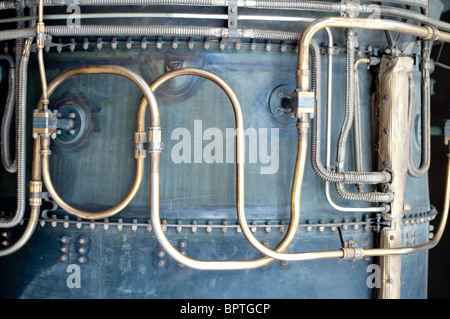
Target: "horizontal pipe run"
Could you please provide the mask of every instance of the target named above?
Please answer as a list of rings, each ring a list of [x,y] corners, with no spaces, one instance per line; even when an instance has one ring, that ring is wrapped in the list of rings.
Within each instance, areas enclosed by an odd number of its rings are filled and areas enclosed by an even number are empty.
[[[32,38],[36,36],[36,29],[34,28],[21,28],[23,29],[18,29],[6,30],[0,31],[0,41],[4,41],[16,39]]]
[[[309,66],[309,45],[314,35],[319,31],[326,27],[330,28],[334,27],[341,28],[368,29],[371,30],[382,30],[393,31],[412,35],[421,38],[425,40],[429,39],[440,40],[446,42],[450,42],[450,33],[440,32],[431,28],[412,25],[392,20],[376,19],[351,18],[339,17],[328,17],[319,19],[310,24],[303,32],[301,37],[298,57],[297,74],[297,88],[298,88],[304,91],[309,91],[309,79],[310,75]]]
[[[224,14],[211,14],[189,13],[171,13],[139,12],[135,12],[131,13],[127,12],[116,12],[112,13],[82,13],[78,16],[80,20],[91,19],[111,19],[116,18],[127,19],[162,18],[185,19],[196,19],[219,20],[228,20],[228,15]],[[294,16],[263,15],[238,15],[237,21],[264,21],[287,22],[311,22],[315,20],[313,18],[309,18]],[[27,16],[23,17],[17,17],[0,19],[0,23],[7,23],[34,20],[38,18],[35,16]],[[44,21],[49,20],[66,20],[72,16],[68,14],[49,14],[44,16]]]
[[[200,26],[177,26],[155,25],[83,25],[78,28],[70,28],[66,26],[46,26],[46,32],[53,36],[153,36],[198,37],[203,38],[207,37],[228,38],[229,33],[227,28],[210,27]],[[300,37],[302,33],[284,31],[255,29],[238,29],[238,38],[263,39],[267,39],[287,41],[297,41]]]

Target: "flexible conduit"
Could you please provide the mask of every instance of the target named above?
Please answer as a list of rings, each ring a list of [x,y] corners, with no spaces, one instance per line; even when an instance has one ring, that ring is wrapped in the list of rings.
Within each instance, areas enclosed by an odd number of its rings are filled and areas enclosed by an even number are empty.
[[[337,156],[337,171],[342,173],[344,166],[346,150],[346,145],[350,131],[354,123],[356,124],[355,113],[356,97],[355,93],[356,87],[354,66],[355,64],[355,47],[356,37],[353,29],[346,29],[347,43],[347,68],[346,72],[347,76],[346,111],[346,113],[338,141]],[[366,201],[376,203],[382,202],[387,203],[393,200],[393,193],[369,192],[362,192],[356,193],[348,191],[343,183],[336,183],[336,189],[338,194],[345,199],[352,200]],[[360,147],[360,145],[355,145],[355,148]],[[361,171],[357,171],[359,174]]]
[[[323,12],[342,13],[348,10],[355,10],[355,14],[364,13],[373,13],[374,5],[358,5],[353,8],[349,7],[345,4],[329,2],[309,1],[278,1],[256,0],[245,0],[239,5],[250,8],[290,10],[320,11]],[[229,1],[221,0],[175,0],[171,1],[165,0],[87,0],[45,0],[43,6],[61,6],[74,4],[84,6],[120,6],[124,5],[128,6],[137,5],[172,5],[195,6],[227,6]],[[446,31],[450,31],[450,23],[443,22],[409,10],[399,8],[377,5],[377,13],[384,16],[389,16],[410,19],[430,25]],[[409,0],[405,1],[395,0],[395,3],[410,4],[416,4],[423,7],[427,5],[427,2],[423,0],[419,1]],[[0,9],[9,9],[15,7],[10,3],[4,1],[0,3]],[[25,5],[32,6],[36,5],[40,0],[28,0]]]
[[[0,228],[10,228],[19,224],[23,217],[25,211],[26,183],[26,112],[27,90],[28,71],[29,53],[31,42],[27,40],[25,44],[24,54],[23,54],[20,65],[19,80],[19,102],[18,117],[17,140],[17,150],[18,148],[17,157],[17,209],[13,218],[4,220],[0,220]]]
[[[0,60],[6,60],[9,64],[8,86],[8,90],[5,108],[3,117],[2,121],[1,132],[1,157],[3,165],[6,171],[10,173],[17,173],[17,160],[11,160],[10,147],[10,132],[13,113],[14,112],[16,87],[15,66],[13,58],[11,56],[4,54],[0,54]]]
[[[422,58],[422,68],[421,91],[421,159],[420,166],[416,167],[414,164],[412,154],[412,141],[413,131],[411,131],[409,142],[410,150],[410,155],[408,159],[408,174],[416,178],[422,177],[428,172],[431,161],[431,133],[430,129],[431,125],[431,103],[430,72],[429,68],[430,62],[430,43],[427,41],[422,41],[422,50],[421,54]],[[414,128],[413,124],[414,116],[413,118],[414,107],[410,111],[411,121],[410,119],[411,130]],[[422,13],[428,16],[429,14],[429,8],[422,9]],[[410,80],[414,81],[411,75]]]
[[[311,164],[315,173],[325,181],[338,183],[361,184],[379,184],[386,180],[388,177],[384,172],[334,172],[326,169],[321,161],[321,138],[322,116],[321,97],[320,93],[321,89],[320,81],[313,79],[316,89],[316,101],[314,118],[312,119],[311,136]],[[316,52],[312,53],[312,59],[320,59],[320,48],[311,41],[311,48]],[[320,68],[314,70],[316,79],[320,79],[321,73]]]
[[[417,6],[423,8],[427,8],[429,5],[429,1],[427,0],[383,0],[383,2],[393,3],[406,5]],[[380,0],[365,0],[363,1],[371,2],[375,2],[380,3]]]
[[[66,26],[46,26],[46,32],[54,36],[163,36],[186,37],[213,37],[224,38],[228,37],[228,29],[224,28],[197,26],[177,26],[155,25],[148,26],[128,25],[83,25],[78,28],[70,28]],[[301,34],[297,32],[290,32],[271,30],[249,29],[238,29],[238,36],[242,38],[261,39],[268,39],[290,41],[298,40]]]

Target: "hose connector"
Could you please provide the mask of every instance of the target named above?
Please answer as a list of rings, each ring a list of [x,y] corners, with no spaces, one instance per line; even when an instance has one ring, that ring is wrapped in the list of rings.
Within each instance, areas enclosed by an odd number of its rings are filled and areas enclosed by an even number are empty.
[[[36,25],[36,47],[39,51],[40,50],[44,49],[46,36],[44,30],[45,32],[45,24],[42,22],[38,22]]]
[[[161,131],[161,127],[149,127],[148,140],[148,152],[151,153],[160,153],[162,150],[164,146],[162,142]]]
[[[364,250],[363,248],[353,247],[345,247],[340,249],[343,251],[343,259],[351,260],[355,260],[362,259],[364,256]]]
[[[135,132],[135,157],[136,159],[145,158],[146,156],[146,152],[145,148],[147,143],[147,136],[146,132]]]
[[[424,41],[429,41],[433,42],[438,40],[440,35],[440,33],[438,29],[434,26],[424,25],[424,26],[428,31],[428,35],[425,37],[421,39]]]
[[[303,114],[307,113],[311,119],[314,114],[315,97],[315,93],[311,91],[306,91],[299,89],[295,89],[291,94],[290,107],[291,105],[291,114],[293,118],[298,117],[296,118],[301,118]]]
[[[40,112],[37,109],[33,114],[33,136],[36,137],[40,134],[44,134],[46,137],[50,136],[55,139],[57,133],[58,125],[57,113],[52,112],[48,110]]]
[[[36,206],[40,207],[42,203],[42,197],[43,199],[42,192],[42,182],[40,181],[30,181],[29,192],[29,205],[32,206]]]

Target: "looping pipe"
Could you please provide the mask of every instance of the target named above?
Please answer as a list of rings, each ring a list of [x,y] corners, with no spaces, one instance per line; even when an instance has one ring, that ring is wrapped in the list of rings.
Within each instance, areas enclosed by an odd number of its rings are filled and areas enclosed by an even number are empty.
[[[49,147],[50,141],[48,137],[41,135],[42,141],[41,147],[42,163],[42,171],[44,183],[52,199],[63,209],[67,212],[78,217],[86,219],[102,219],[110,217],[118,213],[122,210],[132,201],[139,189],[143,177],[144,161],[144,157],[137,157],[135,180],[129,193],[121,202],[112,208],[96,213],[81,211],[69,205],[60,197],[55,189],[51,180],[49,158],[50,154]],[[149,103],[151,110],[152,122],[160,124],[159,114],[155,97],[147,83],[142,77],[130,70],[121,66],[107,65],[91,66],[74,68],[66,71],[54,79],[48,86],[48,97],[65,80],[76,75],[95,74],[114,74],[123,76],[134,82],[140,89]],[[45,106],[41,103],[38,107],[39,110],[43,110]],[[137,131],[144,131],[146,127],[140,126]],[[39,154],[34,154],[34,156],[39,156]]]
[[[151,220],[153,230],[156,238],[164,250],[173,258],[178,262],[192,268],[204,270],[226,270],[249,269],[257,268],[268,264],[274,260],[273,258],[263,257],[251,260],[204,260],[197,260],[183,255],[175,248],[172,245],[165,235],[161,223],[159,209],[159,168],[160,152],[154,152],[150,151],[151,160],[150,175],[150,198]],[[150,85],[153,92],[157,90],[163,83],[175,77],[183,75],[191,75],[200,76],[213,82],[219,86],[227,95],[232,105],[235,112],[237,139],[236,166],[237,164],[237,190],[238,194],[243,194],[243,187],[244,183],[243,174],[244,153],[243,146],[243,122],[240,104],[235,94],[226,82],[216,75],[205,70],[190,68],[185,68],[172,71],[165,74],[158,78]],[[299,210],[292,210],[291,215],[292,221],[282,241],[275,250],[281,252],[287,249],[294,238],[298,227],[299,219]],[[147,102],[145,98],[142,98],[138,113],[138,122],[144,121]],[[244,204],[243,199],[240,195],[236,206],[239,207]],[[154,127],[155,123],[150,123]]]

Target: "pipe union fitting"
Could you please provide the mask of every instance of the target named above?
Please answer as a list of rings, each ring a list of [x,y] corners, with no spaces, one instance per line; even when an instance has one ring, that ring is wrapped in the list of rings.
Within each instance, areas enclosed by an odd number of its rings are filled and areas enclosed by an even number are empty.
[[[351,247],[353,248],[341,248],[341,249],[343,252],[343,259],[355,260],[362,259],[364,256],[364,249],[356,247]]]

